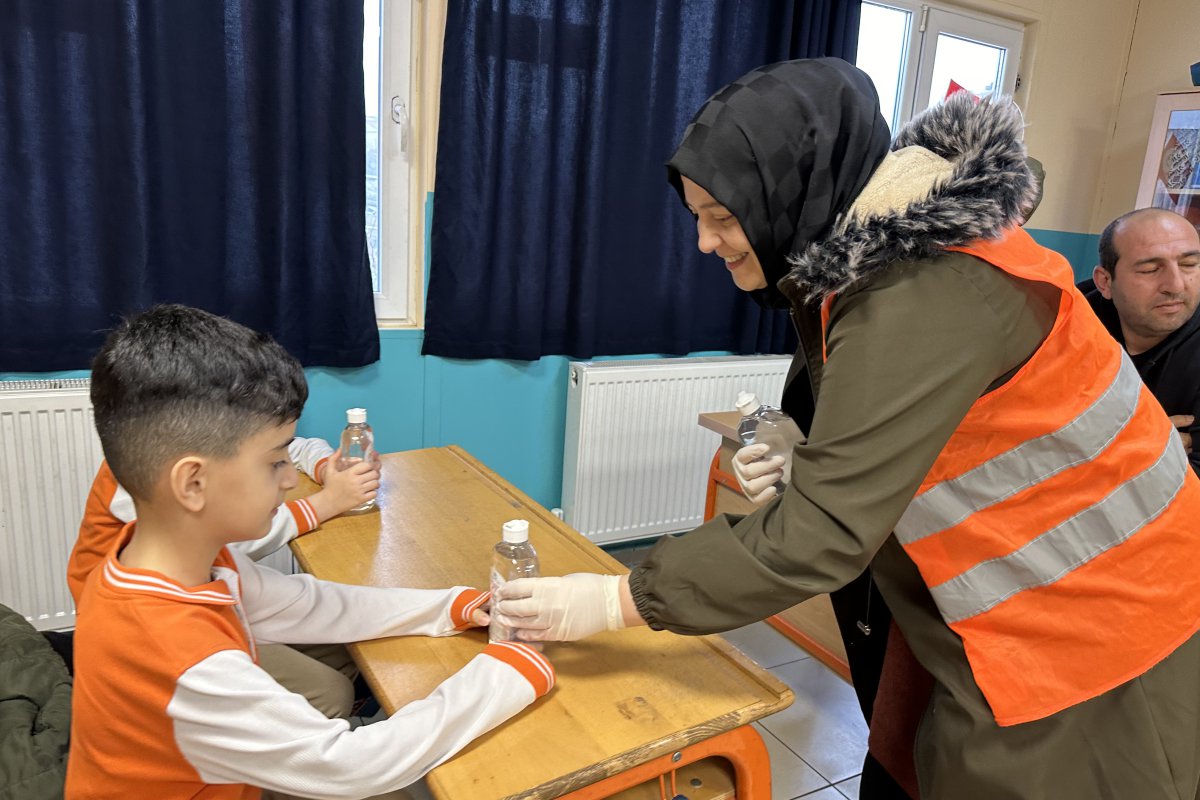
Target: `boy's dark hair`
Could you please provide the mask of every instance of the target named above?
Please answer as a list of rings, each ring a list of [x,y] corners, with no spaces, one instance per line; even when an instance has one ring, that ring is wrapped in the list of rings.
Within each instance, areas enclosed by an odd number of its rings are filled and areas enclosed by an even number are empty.
[[[306,379],[298,362],[268,335],[198,309],[180,305],[160,305],[126,320],[111,333],[93,361],[90,393],[103,453],[116,479],[135,497],[146,497],[164,465],[189,452],[222,459],[234,456],[243,440],[269,425],[284,424],[298,419],[307,397]]]

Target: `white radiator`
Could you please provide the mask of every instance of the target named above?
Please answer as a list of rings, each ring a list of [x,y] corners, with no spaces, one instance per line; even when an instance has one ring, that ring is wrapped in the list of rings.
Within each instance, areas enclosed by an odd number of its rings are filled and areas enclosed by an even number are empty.
[[[764,403],[779,404],[791,358],[787,356],[757,356],[570,363],[569,374],[562,500],[565,520],[594,543],[607,544],[644,538],[691,529],[702,522],[708,469],[720,442],[715,434],[697,425],[699,413],[733,410],[738,391],[754,391]]]
[[[68,558],[76,538],[86,498],[103,456],[94,428],[87,378],[0,382],[0,602],[22,614],[39,630],[73,627],[76,615],[65,577]]]
[[[66,582],[66,565],[78,533],[86,499],[103,457],[94,426],[88,379],[53,379],[49,380],[0,381],[0,602],[24,615],[39,630],[70,628],[75,625],[75,610]],[[284,572],[295,571],[289,548],[282,548],[261,562]]]

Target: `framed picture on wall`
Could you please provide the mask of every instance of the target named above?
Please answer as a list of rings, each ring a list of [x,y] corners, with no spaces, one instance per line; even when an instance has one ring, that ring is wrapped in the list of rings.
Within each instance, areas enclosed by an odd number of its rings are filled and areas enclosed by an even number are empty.
[[[1200,228],[1200,89],[1160,94],[1157,99],[1137,198],[1137,208],[1152,206],[1171,209],[1184,216]]]

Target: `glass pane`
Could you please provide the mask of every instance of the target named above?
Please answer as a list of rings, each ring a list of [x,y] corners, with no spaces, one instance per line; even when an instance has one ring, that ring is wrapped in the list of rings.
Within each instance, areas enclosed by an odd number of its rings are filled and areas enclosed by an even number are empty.
[[[899,120],[897,115],[904,84],[904,73],[911,21],[911,12],[864,1],[861,11],[859,38],[856,65],[870,76],[879,94],[881,112],[892,130],[896,129]]]
[[[1152,206],[1171,209],[1186,217],[1195,225],[1200,226],[1200,110],[1171,111],[1152,200]]]
[[[365,220],[367,243],[374,292],[380,292],[379,267],[379,121],[381,101],[380,94],[380,17],[382,0],[364,0],[364,21],[363,56],[366,142]]]
[[[990,94],[1000,86],[1006,54],[1005,49],[972,41],[940,32],[937,40],[929,99],[930,107],[944,100],[952,82],[978,96]]]

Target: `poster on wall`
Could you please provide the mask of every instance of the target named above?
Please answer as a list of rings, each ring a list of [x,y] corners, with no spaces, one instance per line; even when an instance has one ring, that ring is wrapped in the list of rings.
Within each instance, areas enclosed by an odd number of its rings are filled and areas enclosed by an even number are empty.
[[[1200,227],[1200,110],[1177,110],[1170,113],[1153,191],[1152,206],[1173,210],[1189,219],[1194,224]]]

